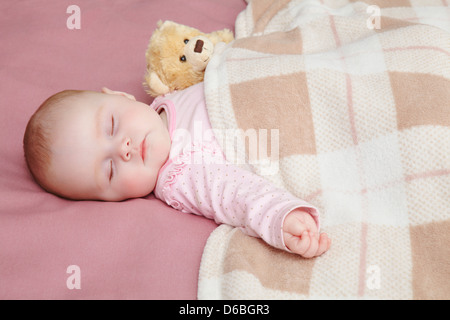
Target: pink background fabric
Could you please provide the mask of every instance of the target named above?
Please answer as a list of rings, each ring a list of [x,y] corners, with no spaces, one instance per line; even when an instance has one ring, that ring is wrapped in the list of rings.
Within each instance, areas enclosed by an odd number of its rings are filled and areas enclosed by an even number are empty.
[[[26,168],[22,148],[22,138],[27,121],[42,101],[55,92],[65,89],[100,90],[102,86],[131,93],[140,101],[150,104],[153,100],[143,91],[142,83],[145,70],[145,52],[149,38],[158,20],[171,20],[195,27],[205,32],[228,28],[233,29],[237,14],[245,8],[244,0],[163,0],[93,1],[89,0],[65,1],[56,0],[43,2],[30,0],[22,2],[0,2],[0,98],[0,147],[0,299],[195,299],[201,255],[208,236],[218,225],[204,218],[176,211],[150,195],[145,199],[135,199],[117,203],[87,201],[73,202],[46,193],[34,183]],[[72,4],[79,5],[81,12],[81,30],[70,30],[65,26],[68,18],[67,7]],[[71,264],[79,266],[81,273],[81,289],[68,290],[66,282],[70,275],[66,271]]]

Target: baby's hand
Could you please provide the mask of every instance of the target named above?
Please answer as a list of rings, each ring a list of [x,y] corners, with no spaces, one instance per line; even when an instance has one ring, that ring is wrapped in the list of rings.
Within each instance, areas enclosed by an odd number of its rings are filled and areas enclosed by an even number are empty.
[[[330,248],[331,242],[327,234],[323,233],[319,235],[316,223],[309,213],[297,209],[288,214],[288,215],[285,219],[283,226],[283,235],[285,244],[289,250],[306,258],[310,258],[319,256],[325,252]]]

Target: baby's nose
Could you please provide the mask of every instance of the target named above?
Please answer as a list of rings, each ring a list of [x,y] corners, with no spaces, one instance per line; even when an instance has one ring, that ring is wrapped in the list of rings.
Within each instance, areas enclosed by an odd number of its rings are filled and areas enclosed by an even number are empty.
[[[130,160],[131,156],[131,139],[129,138],[124,138],[124,139],[121,144],[120,149],[119,151],[122,158],[126,161]]]

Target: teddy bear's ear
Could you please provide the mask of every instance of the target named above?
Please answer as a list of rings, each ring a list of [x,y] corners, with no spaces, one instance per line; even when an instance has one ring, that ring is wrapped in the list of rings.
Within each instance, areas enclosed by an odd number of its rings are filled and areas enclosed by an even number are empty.
[[[147,84],[149,88],[150,93],[154,96],[162,95],[166,94],[170,92],[170,88],[162,82],[158,75],[155,72],[151,71],[151,72],[147,74],[146,79]]]
[[[161,30],[162,30],[167,27],[171,26],[176,25],[176,23],[172,21],[167,20],[165,21],[159,20],[157,24],[158,29]]]

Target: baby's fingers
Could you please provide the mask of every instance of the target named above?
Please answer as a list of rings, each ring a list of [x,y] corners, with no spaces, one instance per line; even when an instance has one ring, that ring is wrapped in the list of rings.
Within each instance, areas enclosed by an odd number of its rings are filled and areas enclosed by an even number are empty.
[[[288,233],[285,233],[285,243],[288,248],[288,249],[297,254],[302,255],[306,253],[310,247],[311,241],[311,239],[307,231],[304,231],[300,237],[298,237]]]
[[[309,239],[309,243],[310,241],[309,248],[304,252],[300,254],[305,258],[312,258],[316,256],[317,256],[318,249],[319,247],[318,236],[314,234],[310,233],[308,235]]]
[[[319,241],[319,247],[317,251],[316,256],[319,256],[328,251],[331,245],[331,239],[328,237],[326,233],[322,233],[320,236]]]
[[[295,253],[300,255],[305,258],[311,258],[319,256],[326,252],[330,248],[331,242],[327,234],[323,233],[320,236],[316,234],[311,234],[310,232],[304,231],[300,237],[285,233],[285,243],[289,250]]]

